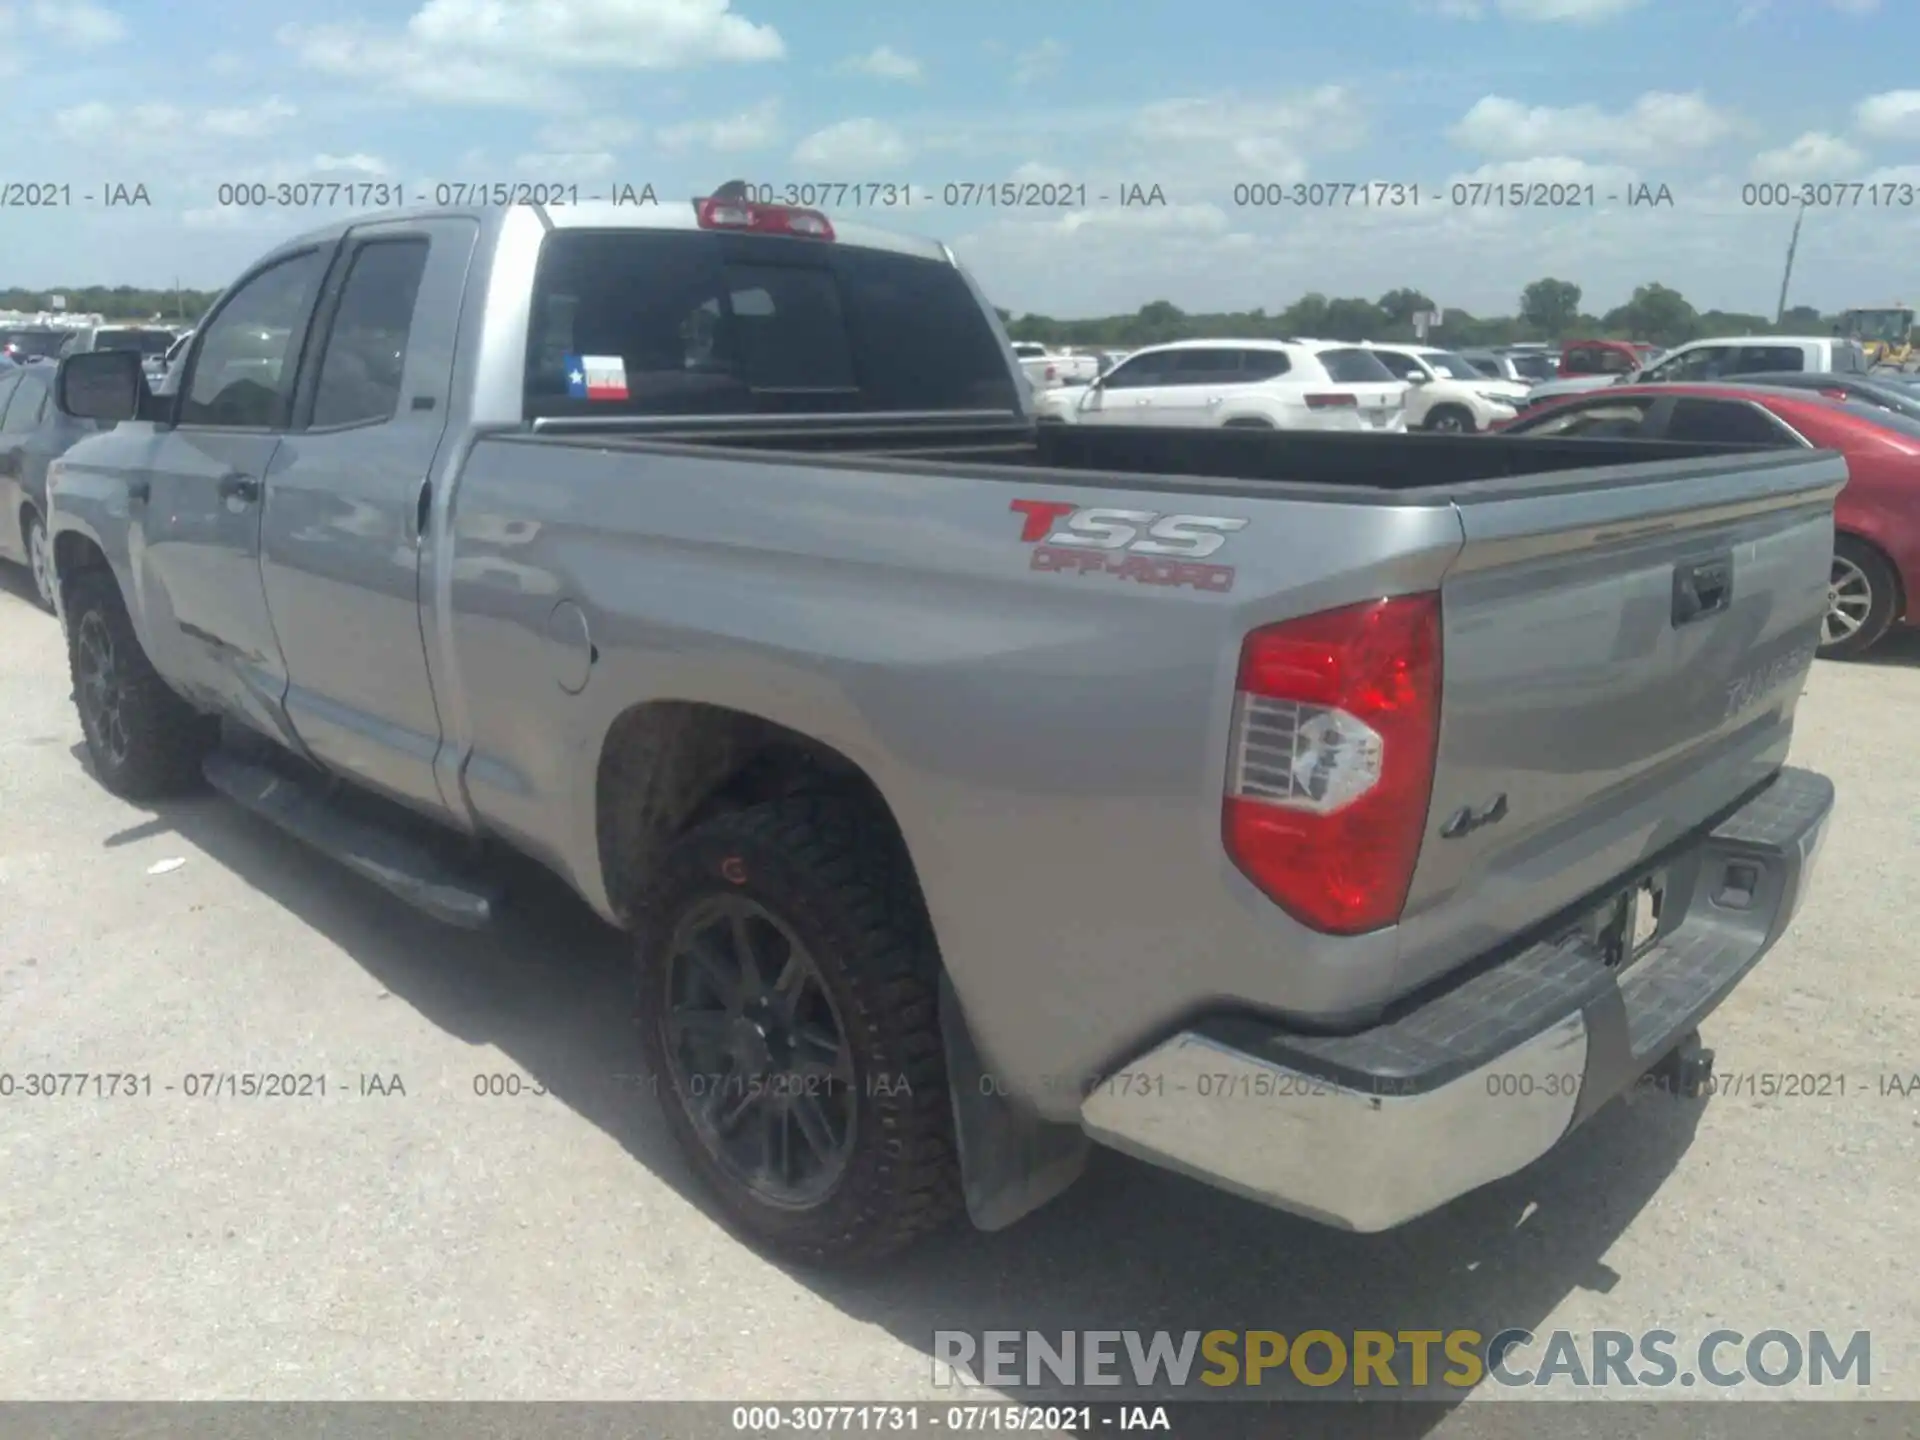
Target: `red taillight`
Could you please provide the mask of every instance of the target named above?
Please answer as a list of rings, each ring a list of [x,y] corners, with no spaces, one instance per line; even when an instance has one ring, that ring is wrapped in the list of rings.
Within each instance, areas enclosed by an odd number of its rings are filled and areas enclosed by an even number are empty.
[[[1425,829],[1436,757],[1442,650],[1439,595],[1429,592],[1354,605],[1255,630],[1242,644],[1223,814],[1223,840],[1232,862],[1259,888],[1296,918],[1324,933],[1356,934],[1394,924],[1402,914]]]
[[[836,238],[830,221],[820,212],[803,208],[758,204],[734,199],[708,198],[696,201],[697,222],[702,228],[739,230],[759,233],[791,235],[832,241]]]
[[[1329,393],[1327,394],[1309,394],[1304,397],[1307,407],[1312,410],[1318,410],[1345,407],[1358,407],[1358,398],[1351,394]]]
[[[1057,379],[1057,369],[1054,365],[1050,364],[1046,366],[1045,377],[1049,382]]]

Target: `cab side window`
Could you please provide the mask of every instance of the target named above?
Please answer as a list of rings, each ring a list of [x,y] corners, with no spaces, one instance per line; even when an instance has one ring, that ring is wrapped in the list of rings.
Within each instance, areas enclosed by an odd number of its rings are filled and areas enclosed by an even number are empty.
[[[326,340],[315,392],[311,426],[318,429],[391,420],[398,408],[414,307],[430,248],[425,238],[369,242],[356,251]]]
[[[308,251],[277,263],[247,279],[198,337],[176,420],[181,426],[277,429],[288,425],[300,351],[309,314],[325,273],[326,257],[321,251]]]

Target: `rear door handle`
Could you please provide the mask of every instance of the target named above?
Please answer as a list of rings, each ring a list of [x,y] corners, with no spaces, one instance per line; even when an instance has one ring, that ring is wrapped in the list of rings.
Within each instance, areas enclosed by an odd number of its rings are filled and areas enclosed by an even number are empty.
[[[1733,560],[1730,552],[1709,560],[1675,566],[1672,593],[1672,621],[1676,628],[1728,610],[1732,598],[1733,580]]]
[[[245,503],[252,503],[258,499],[260,492],[260,485],[257,479],[241,473],[236,473],[223,476],[218,485],[218,493],[222,499],[237,499]]]

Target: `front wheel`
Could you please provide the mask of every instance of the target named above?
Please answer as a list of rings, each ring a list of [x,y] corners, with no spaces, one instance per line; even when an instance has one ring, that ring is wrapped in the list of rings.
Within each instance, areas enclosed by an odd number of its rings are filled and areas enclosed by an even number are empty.
[[[674,1137],[733,1225],[755,1242],[804,1262],[847,1265],[878,1261],[955,1216],[962,1203],[937,1006],[938,959],[925,909],[894,837],[856,803],[818,796],[781,800],[720,816],[682,837],[659,866],[640,908],[638,1016],[642,1051]]]
[[[1476,428],[1472,415],[1460,407],[1448,405],[1438,407],[1429,415],[1425,428],[1431,432],[1461,434],[1474,432]]]
[[[37,513],[30,512],[26,520],[24,537],[29,566],[37,596],[42,606],[50,612],[57,611],[51,545],[44,522]]]
[[[192,788],[198,781],[201,761],[217,737],[216,723],[199,714],[165,684],[142,649],[115,581],[106,570],[88,570],[73,578],[66,596],[66,630],[74,698],[94,772],[109,791],[129,799],[153,798]]]
[[[1843,535],[1837,538],[1831,565],[1827,611],[1823,621],[1818,655],[1826,659],[1846,659],[1864,653],[1880,640],[1893,622],[1899,585],[1891,563],[1877,549],[1854,537]]]

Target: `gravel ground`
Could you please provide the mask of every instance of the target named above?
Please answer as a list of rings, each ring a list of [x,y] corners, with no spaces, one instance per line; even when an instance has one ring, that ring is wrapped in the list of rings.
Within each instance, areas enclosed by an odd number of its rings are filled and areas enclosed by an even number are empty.
[[[8,574],[0,605],[0,1070],[150,1075],[153,1093],[124,1099],[0,1100],[0,1395],[18,1399],[952,1399],[931,1382],[935,1328],[1528,1328],[1874,1332],[1872,1394],[1920,1399],[1912,1350],[1920,1301],[1907,1261],[1920,1237],[1920,1096],[1882,1094],[1883,1076],[1920,1074],[1920,1006],[1913,981],[1920,899],[1909,889],[1920,778],[1920,645],[1900,643],[1878,663],[1818,666],[1801,709],[1795,760],[1832,775],[1841,799],[1813,895],[1790,936],[1707,1026],[1723,1071],[1844,1074],[1845,1096],[1619,1104],[1537,1167],[1386,1237],[1335,1234],[1106,1154],[1072,1194],[1010,1233],[943,1237],[876,1280],[825,1279],[776,1267],[727,1237],[701,1203],[631,1069],[620,942],[555,884],[527,879],[521,909],[494,935],[444,931],[220,801],[199,798],[150,813],[106,795],[82,766],[59,631]],[[324,1098],[192,1100],[162,1088],[195,1073],[248,1071],[324,1075]],[[1471,1408],[1400,1429],[1465,1433]],[[513,1077],[520,1095],[478,1096],[475,1077]]]

